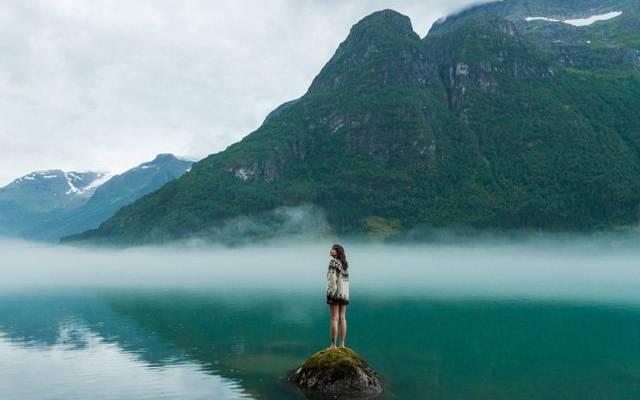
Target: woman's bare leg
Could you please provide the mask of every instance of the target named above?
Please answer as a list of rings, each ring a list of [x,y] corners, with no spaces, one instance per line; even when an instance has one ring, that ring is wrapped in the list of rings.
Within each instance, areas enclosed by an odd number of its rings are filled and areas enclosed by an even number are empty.
[[[330,328],[331,344],[330,348],[335,349],[336,347],[338,328],[339,309],[339,305],[335,304],[329,304],[330,314]]]
[[[343,348],[345,347],[346,333],[347,331],[346,312],[347,305],[340,305],[339,308],[340,331],[340,343],[341,341],[340,347]]]

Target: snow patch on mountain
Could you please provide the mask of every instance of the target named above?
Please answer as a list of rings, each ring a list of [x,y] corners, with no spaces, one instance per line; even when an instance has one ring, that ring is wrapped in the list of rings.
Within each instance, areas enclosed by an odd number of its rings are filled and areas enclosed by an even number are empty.
[[[25,180],[29,180],[30,181],[42,178],[45,179],[50,179],[57,178],[59,177],[55,170],[38,170],[21,177],[13,181],[15,182],[12,183],[17,183],[21,182]]]
[[[540,20],[552,22],[560,22],[571,25],[579,27],[588,26],[598,21],[602,21],[612,19],[621,15],[623,13],[620,11],[616,11],[607,13],[604,14],[594,15],[587,18],[576,19],[572,19],[560,20],[551,18],[543,17],[525,17],[526,22]]]
[[[66,183],[68,184],[69,188],[69,189],[65,194],[69,195],[69,194],[73,193],[74,194],[80,194],[81,190],[76,187],[73,183],[71,178],[74,177],[78,177],[72,173],[68,173],[63,171],[63,173],[66,179]]]
[[[611,12],[603,14],[591,16],[591,17],[580,19],[569,19],[562,22],[576,26],[587,26],[593,24],[594,22],[607,20],[612,19],[621,15],[623,13],[620,11],[614,11],[616,12]]]
[[[96,178],[87,185],[83,187],[76,186],[75,182],[80,181],[84,178],[73,172],[63,172],[65,177],[68,185],[70,189],[65,193],[68,195],[73,193],[74,194],[82,196],[87,196],[92,194],[95,189],[107,181],[113,176],[107,172],[102,171],[95,174],[97,174]]]
[[[91,192],[111,179],[115,174],[106,171],[104,172],[100,172],[97,178],[94,180],[82,190],[85,192]]]
[[[540,20],[544,21],[553,22],[562,22],[561,20],[544,17],[526,17],[525,19],[527,22]]]
[[[114,175],[106,171],[101,171],[97,172],[91,171],[84,171],[80,172],[76,171],[44,170],[38,170],[14,180],[11,184],[19,184],[25,181],[30,181],[59,179],[63,179],[68,187],[68,190],[64,193],[67,195],[72,195],[87,196],[92,194],[95,189],[103,184],[113,177]],[[82,174],[95,174],[96,177],[92,181],[85,185],[78,184],[87,180],[87,176],[82,176]]]

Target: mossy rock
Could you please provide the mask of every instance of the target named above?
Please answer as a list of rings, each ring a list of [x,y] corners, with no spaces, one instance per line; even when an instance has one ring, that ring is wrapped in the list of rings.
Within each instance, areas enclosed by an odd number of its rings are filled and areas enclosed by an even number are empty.
[[[325,349],[314,354],[288,376],[288,380],[302,390],[305,395],[314,398],[345,398],[371,399],[382,393],[382,385],[379,377],[357,353],[350,349]]]

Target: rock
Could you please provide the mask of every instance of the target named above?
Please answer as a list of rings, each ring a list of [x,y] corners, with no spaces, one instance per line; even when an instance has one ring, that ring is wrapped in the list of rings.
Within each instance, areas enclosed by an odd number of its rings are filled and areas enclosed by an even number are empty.
[[[336,398],[346,398],[371,399],[382,393],[382,385],[379,377],[357,353],[350,349],[340,349],[325,349],[314,354],[288,376],[288,380],[299,388],[303,393],[309,397]]]

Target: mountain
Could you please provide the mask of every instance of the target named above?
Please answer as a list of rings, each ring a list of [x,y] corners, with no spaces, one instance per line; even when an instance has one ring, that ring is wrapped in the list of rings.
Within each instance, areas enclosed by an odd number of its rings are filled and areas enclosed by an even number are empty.
[[[43,170],[33,172],[17,179],[4,187],[0,188],[0,234],[10,234],[19,229],[17,225],[23,224],[26,226],[30,224],[34,215],[45,215],[52,212],[59,212],[73,210],[83,206],[93,194],[97,187],[110,177],[106,172],[87,171],[83,172],[65,172],[61,170]]]
[[[108,176],[106,172],[65,172],[61,170],[44,170],[33,172],[17,179],[4,187],[0,188],[0,210],[13,207],[18,208],[26,212],[43,212],[58,208],[74,208],[82,205],[90,198],[96,188]]]
[[[633,0],[576,0],[568,1],[546,0],[508,0],[506,1],[493,1],[469,7],[457,13],[440,19],[433,24],[429,33],[441,32],[450,30],[457,25],[478,16],[498,16],[516,23],[520,22],[525,26],[528,18],[544,18],[564,21],[568,20],[585,19],[597,15],[602,15],[616,11],[621,11],[626,14],[637,14],[637,2]]]
[[[539,47],[553,58],[559,64],[570,67],[620,69],[631,69],[640,70],[640,4],[635,0],[579,0],[567,1],[545,0],[511,0],[490,3],[468,8],[459,13],[437,21],[430,29],[429,35],[448,32],[473,19],[484,16],[497,16],[512,22],[521,33],[534,45]]]
[[[597,42],[583,48],[582,61],[592,56],[597,62],[568,62],[577,52],[571,49],[563,59],[552,43],[565,38],[566,22],[519,21],[521,15],[567,17],[586,16],[588,3],[595,7],[601,2],[566,2],[562,9],[545,0],[505,1],[475,8],[438,22],[424,39],[413,31],[409,18],[391,10],[376,11],[356,24],[301,98],[284,104],[269,115],[260,128],[225,149],[194,164],[191,172],[121,210],[96,229],[65,239],[98,243],[139,244],[197,236],[225,240],[226,227],[249,215],[278,231],[278,209],[310,205],[322,211],[331,232],[339,235],[364,234],[380,238],[405,237],[425,229],[458,226],[481,229],[533,229],[571,231],[604,229],[635,224],[640,213],[640,88],[639,68],[627,59],[605,58],[598,52],[618,44]],[[628,17],[637,5],[622,0],[605,3],[624,10],[622,15],[581,27],[580,35],[609,31],[630,32],[638,19]],[[535,14],[506,12],[526,3]],[[639,44],[632,35],[624,46],[638,50]],[[554,25],[548,29],[529,29],[524,22],[537,26]],[[252,235],[251,228],[234,232]],[[598,8],[596,12],[607,12],[614,8]]]
[[[167,182],[181,175],[190,168],[192,162],[178,159],[170,154],[160,154],[152,161],[144,163],[121,174],[114,176],[105,172],[64,172],[60,170],[37,171],[20,178],[0,189],[0,234],[31,239],[57,241],[60,237],[94,228],[111,216],[120,208],[157,189]]]

